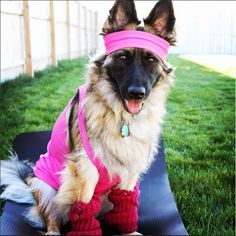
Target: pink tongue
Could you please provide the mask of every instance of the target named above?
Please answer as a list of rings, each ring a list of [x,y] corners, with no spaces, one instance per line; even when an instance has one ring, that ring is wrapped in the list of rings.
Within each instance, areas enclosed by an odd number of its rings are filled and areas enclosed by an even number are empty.
[[[140,101],[136,101],[132,100],[133,101],[126,101],[126,103],[128,111],[129,112],[133,114],[139,113],[140,112],[142,108],[142,104],[144,104]]]

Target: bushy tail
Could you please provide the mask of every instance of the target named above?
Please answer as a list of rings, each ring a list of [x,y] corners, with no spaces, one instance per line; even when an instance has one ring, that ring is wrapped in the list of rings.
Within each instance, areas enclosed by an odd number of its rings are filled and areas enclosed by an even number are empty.
[[[23,161],[19,160],[16,154],[12,153],[9,160],[2,160],[0,165],[1,171],[1,186],[4,186],[5,188],[3,192],[0,196],[0,198],[6,200],[11,200],[20,203],[34,203],[35,201],[29,186],[26,184],[25,179],[30,176],[33,176],[33,164],[27,161]]]

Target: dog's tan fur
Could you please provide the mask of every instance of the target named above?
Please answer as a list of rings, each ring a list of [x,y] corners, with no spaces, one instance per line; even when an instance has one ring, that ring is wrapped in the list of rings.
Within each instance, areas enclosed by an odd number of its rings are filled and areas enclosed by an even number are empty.
[[[156,70],[159,75],[159,79],[152,89],[150,94],[144,104],[143,108],[139,114],[135,116],[127,112],[122,101],[117,98],[110,84],[106,78],[107,74],[98,67],[96,63],[92,61],[89,66],[87,75],[88,93],[84,105],[84,110],[86,117],[86,123],[88,136],[91,144],[97,157],[101,159],[111,177],[116,175],[120,176],[121,181],[118,188],[132,190],[140,176],[148,170],[153,160],[153,155],[156,150],[156,145],[161,133],[161,127],[165,112],[165,105],[167,96],[170,88],[173,83],[171,70],[160,61]],[[57,193],[51,190],[50,194],[54,197],[49,200],[49,204],[41,203],[46,199],[41,197],[43,193],[43,189],[39,187],[39,183],[36,177],[27,181],[32,187],[36,201],[36,206],[40,215],[45,221],[47,225],[49,234],[54,232],[59,232],[58,226],[63,217],[65,219],[71,205],[78,201],[89,203],[93,195],[99,176],[97,169],[88,158],[81,142],[78,130],[77,117],[78,104],[74,104],[68,111],[67,118],[72,117],[72,125],[68,139],[68,145],[71,149],[64,169],[62,172],[62,184]],[[120,132],[123,120],[129,123],[130,137],[123,138]],[[139,26],[133,22],[125,24],[124,29],[135,29]],[[151,33],[157,33],[154,26],[145,25],[144,30]],[[174,44],[176,34],[172,32],[165,36],[170,38],[170,44]],[[104,25],[104,33],[109,32],[110,24],[107,20]],[[104,61],[104,65],[112,62],[113,58],[108,56]],[[118,21],[122,20],[122,11],[118,10]],[[119,28],[116,24],[113,28]],[[56,210],[50,207],[55,206]]]
[[[155,86],[146,101],[142,110],[138,116],[133,116],[125,110],[122,102],[116,99],[108,81],[99,79],[96,72],[98,68],[92,63],[89,69],[88,77],[89,91],[84,105],[84,109],[86,116],[89,139],[98,158],[99,156],[111,176],[118,174],[121,178],[121,182],[118,187],[122,189],[132,190],[140,176],[147,171],[153,160],[153,155],[156,149],[157,140],[160,136],[165,110],[166,99],[170,88],[173,83],[172,74],[166,74],[165,70],[160,66],[159,70],[162,74],[161,78]],[[63,181],[61,186],[53,201],[55,200],[58,209],[56,215],[61,214],[65,216],[72,204],[78,201],[88,203],[92,198],[98,179],[98,171],[89,160],[78,136],[78,129],[72,128],[75,147],[68,156],[68,160],[62,173]],[[41,216],[45,221],[49,231],[58,230],[55,219],[55,213],[49,214],[44,213],[49,212],[53,209],[47,209],[51,204],[44,203],[40,208],[38,203],[37,206]],[[130,135],[128,138],[124,138],[120,135],[121,123],[122,118],[129,121]],[[37,202],[41,202],[40,195],[42,190],[38,189],[34,193]],[[77,106],[73,107],[76,111]],[[77,121],[75,125],[77,128]]]

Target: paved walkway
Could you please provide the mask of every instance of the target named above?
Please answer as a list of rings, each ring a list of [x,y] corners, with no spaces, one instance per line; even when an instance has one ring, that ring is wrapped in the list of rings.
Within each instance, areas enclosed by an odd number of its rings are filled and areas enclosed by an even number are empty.
[[[216,71],[221,73],[226,74],[236,79],[236,55],[180,55],[181,58],[192,61],[212,69]]]

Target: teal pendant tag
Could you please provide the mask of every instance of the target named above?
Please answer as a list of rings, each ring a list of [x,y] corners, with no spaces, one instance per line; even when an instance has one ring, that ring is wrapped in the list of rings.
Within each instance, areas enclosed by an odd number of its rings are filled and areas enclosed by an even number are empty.
[[[124,124],[121,129],[121,133],[122,137],[128,137],[129,135],[129,126],[126,124]]]

